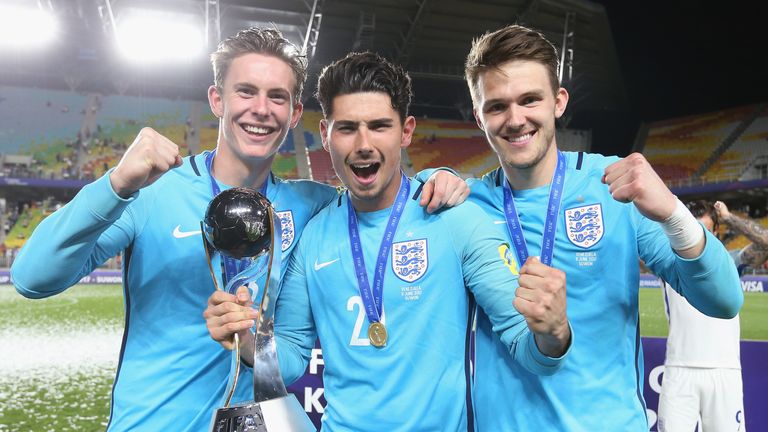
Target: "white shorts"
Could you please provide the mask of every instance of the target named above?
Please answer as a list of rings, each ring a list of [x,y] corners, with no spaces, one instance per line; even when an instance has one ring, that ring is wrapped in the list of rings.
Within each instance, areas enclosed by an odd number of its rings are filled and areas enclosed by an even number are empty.
[[[694,431],[699,420],[699,432],[726,432],[731,431],[746,432],[743,403],[743,392],[741,370],[718,368],[694,368],[665,366],[658,409],[658,432]]]

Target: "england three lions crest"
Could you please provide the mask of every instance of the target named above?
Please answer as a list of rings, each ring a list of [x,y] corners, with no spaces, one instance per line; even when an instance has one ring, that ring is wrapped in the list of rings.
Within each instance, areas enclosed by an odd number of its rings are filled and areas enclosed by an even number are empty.
[[[286,251],[290,247],[294,240],[295,234],[295,227],[292,213],[289,209],[288,211],[277,211],[276,214],[280,220],[281,226],[281,250]]]
[[[601,204],[597,203],[565,210],[565,223],[568,239],[575,245],[582,248],[588,248],[593,246],[601,240],[605,232]]]
[[[399,279],[410,283],[415,281],[424,275],[428,267],[428,252],[426,239],[420,239],[394,243],[392,246],[392,269]]]

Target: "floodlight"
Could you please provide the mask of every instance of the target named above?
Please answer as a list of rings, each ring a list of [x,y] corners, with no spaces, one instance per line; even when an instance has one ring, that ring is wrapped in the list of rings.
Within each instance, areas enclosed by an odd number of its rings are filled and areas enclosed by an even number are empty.
[[[0,46],[18,49],[33,48],[43,46],[53,40],[58,32],[58,21],[50,11],[43,10],[35,6],[5,5],[0,5]]]
[[[202,24],[196,23],[193,16],[174,13],[167,13],[143,10],[127,14],[119,19],[116,26],[118,49],[125,58],[133,61],[146,64],[173,61],[184,61],[197,60],[204,51],[205,43]]]

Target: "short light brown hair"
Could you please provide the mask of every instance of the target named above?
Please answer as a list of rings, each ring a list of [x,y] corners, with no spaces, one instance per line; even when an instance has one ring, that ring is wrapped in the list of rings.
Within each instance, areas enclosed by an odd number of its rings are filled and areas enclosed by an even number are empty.
[[[499,67],[508,62],[518,60],[525,60],[538,62],[546,67],[553,92],[556,94],[559,88],[558,70],[559,62],[557,51],[553,44],[546,39],[544,35],[537,31],[520,25],[510,25],[495,31],[489,32],[474,40],[465,64],[465,77],[474,102],[478,103],[478,90],[477,86],[480,74],[488,70]]]
[[[214,73],[214,84],[221,91],[224,83],[224,79],[233,60],[242,55],[253,53],[272,56],[282,60],[289,65],[293,72],[295,80],[295,85],[293,91],[294,103],[300,101],[307,74],[307,60],[298,47],[285,38],[278,29],[268,29],[251,28],[240,31],[235,35],[220,42],[216,51],[210,55]]]

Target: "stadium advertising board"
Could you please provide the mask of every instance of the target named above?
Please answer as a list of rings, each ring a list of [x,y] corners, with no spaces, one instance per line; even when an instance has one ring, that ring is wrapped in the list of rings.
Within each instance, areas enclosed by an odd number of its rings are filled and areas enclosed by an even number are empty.
[[[764,358],[768,358],[768,342],[741,340],[741,356],[744,402],[744,414],[735,413],[738,422],[746,420],[746,430],[764,430],[765,425],[768,425],[768,412],[764,408],[765,389],[768,388],[768,376],[765,372]],[[656,425],[659,394],[663,377],[664,361],[666,349],[666,338],[656,338],[642,337],[644,361],[644,395],[647,405],[648,420],[652,431],[657,431]]]
[[[122,283],[122,274],[120,271],[98,270],[80,279],[80,283],[87,284],[118,284]],[[742,289],[746,292],[768,292],[768,276],[764,275],[746,275],[741,277],[741,281]],[[640,280],[640,288],[660,288],[660,281],[656,276],[650,275],[641,275]],[[9,271],[5,270],[0,270],[0,284],[10,284],[11,282]]]
[[[768,291],[768,276],[764,275],[745,275],[740,278],[743,291],[748,292],[764,292]],[[661,288],[661,283],[659,278],[653,275],[646,274],[640,276],[640,288]]]

